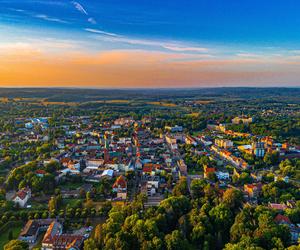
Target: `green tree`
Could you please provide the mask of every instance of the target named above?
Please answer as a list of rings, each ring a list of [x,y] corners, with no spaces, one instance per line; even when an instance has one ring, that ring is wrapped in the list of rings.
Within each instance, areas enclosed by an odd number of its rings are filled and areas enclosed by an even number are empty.
[[[28,250],[29,248],[28,242],[27,244],[26,242],[19,240],[13,240],[9,241],[4,247],[4,250]]]

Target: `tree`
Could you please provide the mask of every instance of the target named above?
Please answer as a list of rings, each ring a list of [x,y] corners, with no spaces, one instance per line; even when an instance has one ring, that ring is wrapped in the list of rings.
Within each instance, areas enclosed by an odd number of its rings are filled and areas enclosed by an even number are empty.
[[[52,196],[49,201],[48,204],[48,208],[50,212],[56,209],[57,207],[57,203],[56,198]]]
[[[8,239],[10,242],[13,238],[13,232],[11,229],[8,234]]]
[[[166,247],[167,250],[181,250],[188,249],[188,243],[187,241],[178,230],[174,230],[171,234],[167,234],[165,237],[165,241]]]
[[[232,208],[236,209],[240,207],[243,201],[243,195],[241,191],[240,190],[232,189],[227,189],[223,195],[223,202],[229,206],[231,208]]]
[[[29,248],[28,242],[27,244],[26,242],[19,240],[13,240],[9,241],[4,247],[4,250],[28,250]]]
[[[207,182],[204,180],[198,179],[194,179],[191,183],[191,189],[192,195],[194,199],[199,198],[204,196],[204,187],[206,186]]]
[[[84,250],[98,250],[99,248],[97,246],[96,242],[91,238],[84,241]]]
[[[185,177],[181,177],[179,181],[175,186],[173,190],[173,194],[176,196],[185,195],[189,195],[189,191],[188,187],[187,178]]]

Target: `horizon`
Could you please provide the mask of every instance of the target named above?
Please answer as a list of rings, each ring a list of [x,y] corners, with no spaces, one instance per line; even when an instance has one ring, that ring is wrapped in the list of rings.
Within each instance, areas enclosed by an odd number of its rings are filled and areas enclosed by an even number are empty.
[[[88,0],[73,1],[63,0],[48,1],[44,0],[0,0],[0,87],[55,87],[100,89],[139,88],[204,88],[227,87],[300,87],[300,74],[299,70],[300,60],[300,18],[296,10],[300,4],[290,0],[284,2],[276,1],[269,3],[256,0],[250,2],[200,1],[193,0],[185,4],[178,0],[172,1],[154,2],[130,0],[126,1],[106,0],[99,2]]]

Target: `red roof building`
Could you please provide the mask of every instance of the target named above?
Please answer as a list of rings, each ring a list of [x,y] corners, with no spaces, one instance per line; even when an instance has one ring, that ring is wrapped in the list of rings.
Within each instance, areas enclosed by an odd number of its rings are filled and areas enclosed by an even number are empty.
[[[114,191],[115,192],[126,191],[127,189],[127,182],[124,176],[122,175],[120,176],[119,176],[115,182],[112,187]]]
[[[286,216],[279,214],[275,217],[274,221],[279,224],[292,224],[289,218]]]

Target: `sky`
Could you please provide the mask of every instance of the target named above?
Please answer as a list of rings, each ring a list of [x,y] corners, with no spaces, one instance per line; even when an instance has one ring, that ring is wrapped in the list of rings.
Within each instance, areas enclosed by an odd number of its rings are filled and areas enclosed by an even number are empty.
[[[109,88],[142,88],[247,86],[266,87],[271,86],[300,87],[300,0],[294,0],[166,0],[80,0],[76,1],[60,0],[0,0],[0,87],[66,87]]]

